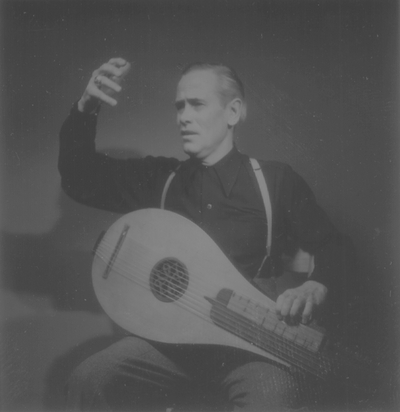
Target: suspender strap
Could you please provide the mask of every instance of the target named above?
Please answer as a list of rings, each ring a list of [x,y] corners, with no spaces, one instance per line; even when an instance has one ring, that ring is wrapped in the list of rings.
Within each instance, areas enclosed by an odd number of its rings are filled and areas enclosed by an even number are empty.
[[[264,175],[258,161],[254,158],[250,158],[250,162],[252,167],[255,174],[256,179],[259,186],[263,201],[266,215],[267,223],[267,233],[266,254],[264,258],[258,271],[259,274],[265,262],[270,255],[271,250],[272,238],[272,208],[268,189]],[[180,166],[180,164],[169,176],[164,186],[161,198],[161,209],[165,209],[165,203],[167,192],[171,183],[172,179],[175,177],[176,173]]]
[[[272,241],[272,208],[268,188],[265,179],[264,175],[258,161],[254,158],[250,158],[250,162],[254,171],[256,179],[258,183],[261,193],[263,201],[266,214],[267,222],[267,238],[266,251],[267,249],[266,257],[270,256],[271,247]],[[167,192],[172,180],[175,176],[180,166],[180,164],[169,176],[164,186],[161,198],[161,209],[165,209],[165,203]]]
[[[169,176],[164,186],[164,187],[161,198],[161,203],[160,208],[163,209],[165,208],[165,203],[167,192],[171,183],[172,179],[175,177],[176,173],[180,167],[180,164]]]
[[[250,162],[263,199],[267,222],[267,231],[266,254],[256,274],[255,278],[258,278],[264,265],[264,264],[270,255],[272,242],[272,207],[268,189],[264,175],[258,161],[253,158],[249,158]],[[168,177],[164,186],[161,199],[161,209],[165,209],[165,203],[167,192],[171,183],[177,172],[180,167],[180,164]],[[314,261],[312,256],[311,258],[308,270],[310,276],[314,268]],[[301,266],[302,270],[294,269],[296,271],[302,271],[304,272],[303,268],[304,264]],[[299,260],[302,255],[298,253]],[[304,254],[305,252],[299,251]]]
[[[267,233],[266,256],[262,264],[263,264],[266,258],[270,256],[272,240],[272,209],[271,202],[268,189],[264,175],[258,161],[253,158],[249,158],[252,166],[260,189],[264,204],[266,214],[267,222]]]

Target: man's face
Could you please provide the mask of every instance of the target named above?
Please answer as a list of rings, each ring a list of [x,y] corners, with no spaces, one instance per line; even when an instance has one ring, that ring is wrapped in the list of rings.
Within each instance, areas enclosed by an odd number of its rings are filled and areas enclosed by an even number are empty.
[[[200,159],[205,163],[212,163],[211,159],[218,160],[224,156],[232,147],[232,128],[228,126],[229,112],[228,104],[225,108],[220,99],[218,92],[218,76],[210,70],[198,70],[187,73],[183,76],[178,84],[176,97],[177,119],[183,142],[183,148],[186,153]]]

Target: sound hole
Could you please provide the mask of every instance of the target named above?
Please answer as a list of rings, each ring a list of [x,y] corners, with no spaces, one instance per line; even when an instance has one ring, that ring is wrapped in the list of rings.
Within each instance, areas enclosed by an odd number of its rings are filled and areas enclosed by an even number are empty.
[[[176,259],[172,258],[166,258],[157,263],[154,267],[150,275],[150,288],[155,297],[161,301],[166,302],[171,302],[179,299],[185,292],[187,288],[189,279],[187,269],[183,263]]]

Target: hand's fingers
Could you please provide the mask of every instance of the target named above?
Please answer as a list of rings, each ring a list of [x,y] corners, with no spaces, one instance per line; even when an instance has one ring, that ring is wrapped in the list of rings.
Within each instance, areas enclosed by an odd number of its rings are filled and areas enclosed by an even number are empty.
[[[304,304],[304,300],[297,297],[293,302],[291,306],[289,314],[293,318],[299,315],[301,309],[303,308]]]
[[[286,296],[285,293],[283,296],[283,300],[280,309],[280,315],[284,318],[288,316],[290,312],[294,299],[295,301],[295,297],[296,296],[287,294]]]
[[[113,92],[118,92],[122,90],[121,86],[107,76],[99,74],[91,78],[88,86],[87,91],[91,96],[96,98],[114,107],[117,103],[117,100],[112,97]]]
[[[128,63],[125,59],[121,58],[111,58],[108,62],[108,63],[116,66],[119,67],[126,65]]]
[[[78,109],[83,112],[90,112],[99,105],[99,101],[104,102],[112,106],[117,105],[117,100],[110,96],[115,92],[119,92],[122,88],[119,84],[124,77],[128,74],[131,66],[125,59],[119,58],[113,58],[101,66],[92,73],[92,76],[81,98],[78,103]]]
[[[108,95],[107,94],[100,90],[100,92],[99,99],[112,106],[116,106],[117,104],[117,100]]]
[[[91,94],[89,95],[96,98],[99,100],[111,105],[111,106],[115,106],[117,104],[117,100],[113,98],[100,89],[97,85],[94,84],[94,79],[93,79],[87,89],[87,92]]]
[[[279,320],[290,315],[291,319],[301,316],[302,323],[308,323],[311,319],[314,306],[317,306],[321,304],[325,301],[327,293],[327,288],[323,285],[314,281],[306,281],[304,284],[297,288],[293,289],[289,289],[279,296],[276,303],[276,314]]]
[[[279,295],[276,301],[275,311],[278,318],[281,319],[281,310],[284,299],[284,297],[281,293],[281,295]]]
[[[288,298],[289,300],[291,295],[290,290],[286,290],[285,292],[278,296],[276,303],[275,309],[276,315],[277,313],[278,318],[282,318],[284,316],[283,313],[286,309],[288,304]]]
[[[121,86],[111,79],[105,76],[101,75],[97,75],[97,76],[93,78],[93,82],[100,90],[102,86],[105,86],[111,89],[116,92],[118,92],[122,90]]]
[[[97,69],[93,71],[92,76],[93,77],[97,77],[95,76],[102,75],[107,77],[111,77],[113,76],[117,77],[121,75],[122,71],[114,65],[113,65],[106,63],[101,66]]]
[[[313,308],[313,302],[311,299],[307,299],[302,315],[302,323],[307,324],[311,319],[312,312]]]

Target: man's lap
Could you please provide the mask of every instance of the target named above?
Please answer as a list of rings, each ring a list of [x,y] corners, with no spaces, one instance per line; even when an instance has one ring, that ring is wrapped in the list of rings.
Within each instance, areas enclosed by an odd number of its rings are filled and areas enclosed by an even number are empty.
[[[301,385],[298,378],[285,368],[244,351],[236,349],[216,346],[176,345],[153,343],[131,336],[127,336],[104,350],[94,355],[81,364],[71,378],[68,389],[70,410],[165,410],[171,407],[176,409],[201,411],[206,410],[258,410],[268,408],[284,410],[299,408],[301,399]]]

